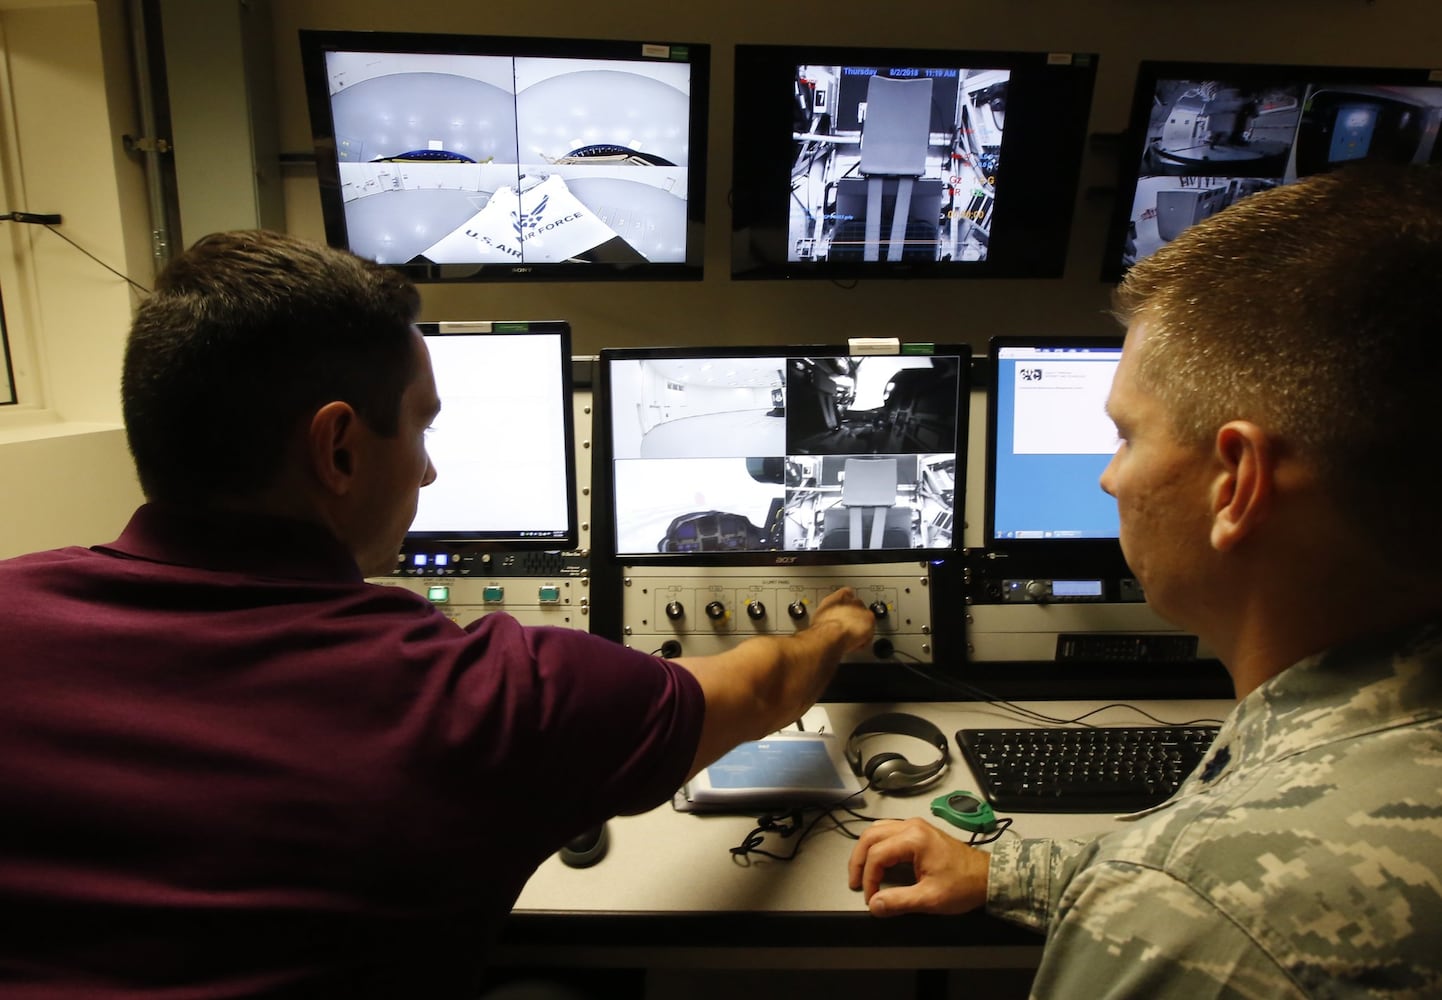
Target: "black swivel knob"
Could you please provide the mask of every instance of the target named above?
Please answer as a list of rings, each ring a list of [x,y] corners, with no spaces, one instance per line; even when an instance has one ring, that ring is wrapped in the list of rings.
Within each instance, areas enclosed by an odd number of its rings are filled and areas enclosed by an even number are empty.
[[[870,604],[869,608],[875,617],[879,620],[887,617],[889,610],[885,602],[878,601]]]
[[[787,608],[787,612],[792,619],[799,620],[807,616],[807,608],[804,602],[798,600],[790,603]]]
[[[746,610],[748,617],[753,620],[759,620],[765,618],[767,611],[764,603],[760,601],[750,601],[747,605]]]
[[[725,606],[722,602],[713,600],[705,606],[705,613],[708,618],[714,621],[718,621],[724,618],[726,614]]]
[[[665,605],[665,613],[668,619],[674,621],[683,618],[685,614],[684,606],[681,602],[672,600]]]

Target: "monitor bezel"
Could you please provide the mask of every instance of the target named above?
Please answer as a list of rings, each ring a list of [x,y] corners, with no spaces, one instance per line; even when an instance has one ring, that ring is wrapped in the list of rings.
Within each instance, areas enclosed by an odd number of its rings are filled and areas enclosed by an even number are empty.
[[[973,351],[969,344],[905,344],[905,349],[888,353],[924,357],[955,357],[958,361],[956,412],[956,455],[951,546],[945,548],[854,550],[850,549],[709,551],[686,553],[617,553],[613,458],[611,361],[674,358],[718,358],[864,356],[877,353],[836,344],[816,345],[765,345],[706,347],[681,346],[663,347],[605,348],[598,353],[594,395],[592,538],[593,555],[617,566],[711,567],[820,566],[914,563],[959,556],[964,547],[962,529],[968,437],[970,364]]]
[[[1099,58],[1097,53],[796,44],[737,44],[735,54],[731,274],[734,279],[797,279],[852,280],[867,278],[1060,278],[1065,268]],[[807,64],[1009,69],[1007,124],[1003,131],[1000,181],[993,213],[992,242],[985,260],[953,262],[907,261],[788,261],[788,172],[792,132],[783,119],[787,107],[774,97],[783,78],[794,83],[796,67]],[[755,110],[773,106],[778,110],[758,124]],[[1013,126],[1018,105],[1036,112]],[[1009,169],[1018,179],[1007,188]]]
[[[684,262],[595,262],[467,263],[459,264],[403,263],[387,264],[419,283],[459,283],[501,281],[701,280],[703,276],[710,76],[710,46],[706,43],[663,41],[327,29],[299,30],[304,88],[308,107],[323,221],[328,245],[349,250],[333,116],[327,84],[326,55],[331,52],[367,52],[645,61],[684,62],[691,66],[686,211],[686,246]]]
[[[1142,60],[1138,64],[1127,121],[1117,144],[1117,168],[1113,211],[1107,230],[1100,278],[1103,282],[1118,283],[1129,269],[1123,258],[1137,188],[1144,175],[1141,169],[1152,105],[1159,81],[1176,79],[1215,80],[1261,86],[1283,83],[1442,87],[1442,70],[1424,68],[1281,64],[1196,60]],[[1435,140],[1431,163],[1442,163],[1442,135]]]
[[[983,503],[984,507],[982,545],[984,550],[1022,557],[1035,557],[1045,560],[1055,559],[1067,562],[1108,564],[1121,556],[1120,538],[1078,538],[996,539],[995,534],[1000,382],[1002,367],[999,363],[1001,349],[1009,347],[1122,347],[1124,335],[1112,335],[1000,335],[990,338],[988,346],[988,372],[986,389],[985,468],[983,480]]]
[[[555,320],[527,321],[438,321],[417,323],[416,327],[425,338],[458,336],[493,337],[527,335],[555,335],[557,339],[560,399],[563,410],[561,422],[563,441],[567,520],[565,537],[528,538],[511,533],[445,530],[427,531],[407,530],[403,548],[407,551],[417,548],[457,551],[567,551],[576,549],[579,538],[579,504],[577,494],[577,452],[572,408],[574,389],[572,372],[571,329],[568,321]],[[482,428],[477,433],[523,433],[523,429]],[[441,481],[446,469],[438,468],[436,481]],[[445,400],[442,396],[441,404],[444,411]]]

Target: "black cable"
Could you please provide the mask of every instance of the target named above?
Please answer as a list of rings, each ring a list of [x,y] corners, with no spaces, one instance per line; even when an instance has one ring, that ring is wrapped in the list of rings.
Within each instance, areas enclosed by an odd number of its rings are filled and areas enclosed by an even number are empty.
[[[1177,722],[1166,721],[1134,704],[1122,702],[1114,702],[1089,710],[1074,718],[1062,718],[1048,715],[999,697],[971,683],[926,671],[917,666],[924,661],[912,656],[915,663],[901,662],[903,668],[928,681],[951,687],[985,701],[998,705],[1022,717],[1026,721],[1050,725],[1079,725],[1089,728],[1106,728],[1084,721],[1089,717],[1110,709],[1119,708],[1132,711],[1160,725],[1169,726],[1180,726],[1223,723],[1221,719],[1203,718]]]
[[[1009,829],[1014,821],[1011,817],[998,818],[995,826],[989,831],[974,831],[968,842],[968,846],[979,847],[992,843],[1001,838]]]
[[[910,672],[928,681],[951,687],[976,699],[998,705],[1019,716],[1025,721],[1051,725],[1065,725],[1074,721],[1054,717],[1001,698],[971,683],[930,673],[911,663],[902,662],[901,666]],[[922,661],[913,657],[918,664]]]
[[[112,267],[51,225],[44,225],[43,228],[59,237],[93,261],[123,280],[143,294],[147,295],[151,294],[151,290],[135,281],[128,276]]]
[[[791,861],[796,857],[803,843],[823,818],[830,818],[835,828],[851,839],[860,839],[846,827],[850,822],[873,822],[883,818],[864,815],[844,804],[871,788],[869,783],[860,789],[823,806],[800,806],[788,811],[759,816],[755,826],[738,845],[729,849],[734,860],[743,860],[752,855],[759,855],[780,861]],[[796,838],[789,853],[783,854],[764,849],[760,845],[764,843],[768,834],[778,834],[783,839]],[[842,821],[834,815],[837,809],[855,818]],[[816,809],[816,814],[809,822],[805,822],[805,814]]]

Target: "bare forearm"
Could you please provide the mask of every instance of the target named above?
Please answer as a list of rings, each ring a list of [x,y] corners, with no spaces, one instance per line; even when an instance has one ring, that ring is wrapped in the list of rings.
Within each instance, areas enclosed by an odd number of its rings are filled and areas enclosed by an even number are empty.
[[[829,596],[818,608],[811,626],[789,636],[760,636],[746,640],[731,650],[712,656],[679,659],[678,663],[692,672],[700,682],[706,698],[706,718],[691,774],[710,763],[742,741],[761,738],[795,720],[821,696],[844,654],[864,646],[871,638],[875,619],[848,588]]]
[[[840,660],[846,651],[844,631],[839,624],[822,622],[789,636],[760,636],[747,639],[731,650],[713,657],[684,659],[677,661],[693,671],[726,671],[735,687],[733,696],[740,701],[750,701],[750,708],[741,708],[739,716],[746,728],[740,739],[757,739],[792,722],[816,702],[836,673]]]

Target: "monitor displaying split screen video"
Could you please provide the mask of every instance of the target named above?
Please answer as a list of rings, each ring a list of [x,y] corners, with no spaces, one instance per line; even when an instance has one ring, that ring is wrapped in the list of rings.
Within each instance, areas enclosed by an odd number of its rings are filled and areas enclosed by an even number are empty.
[[[601,402],[596,419],[607,448],[598,500],[608,501],[614,556],[622,561],[797,563],[896,561],[951,553],[960,542],[955,510],[964,469],[965,393],[969,348],[926,345],[919,354],[854,355],[843,348],[611,349],[601,352]]]

